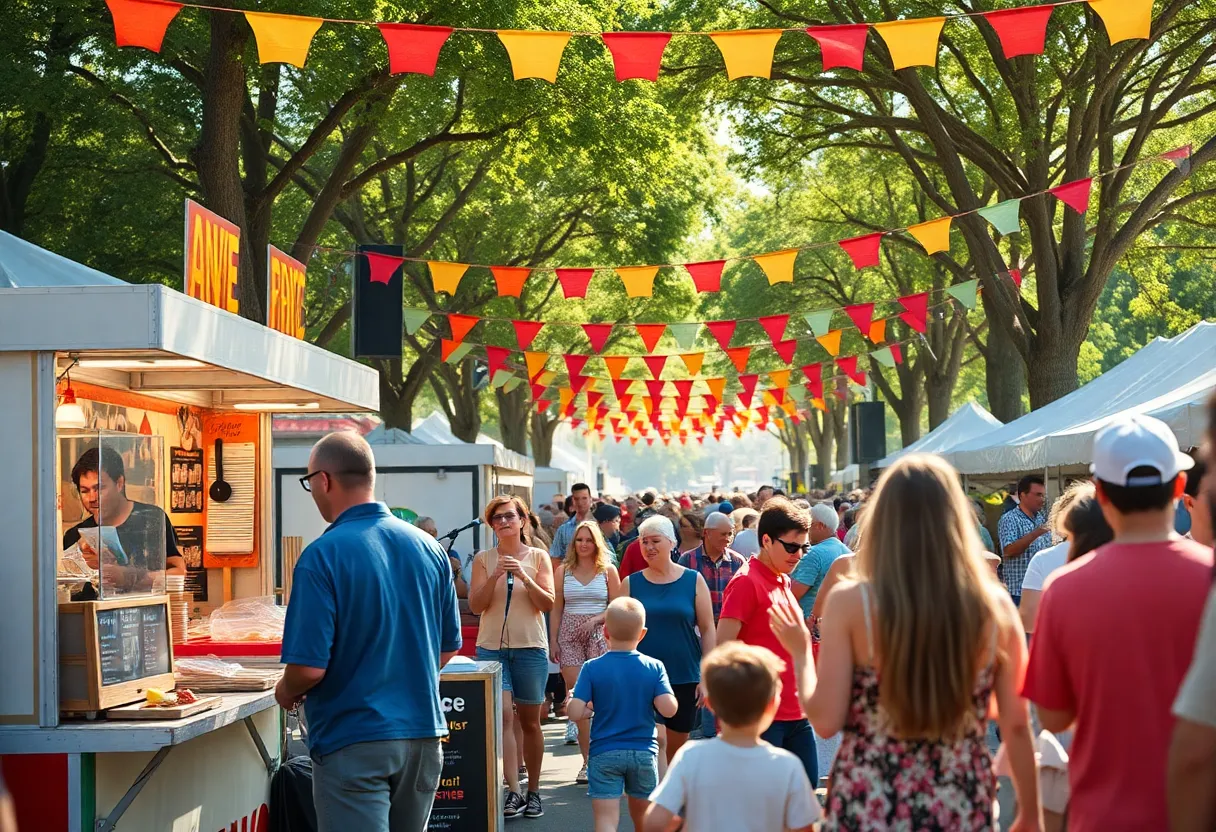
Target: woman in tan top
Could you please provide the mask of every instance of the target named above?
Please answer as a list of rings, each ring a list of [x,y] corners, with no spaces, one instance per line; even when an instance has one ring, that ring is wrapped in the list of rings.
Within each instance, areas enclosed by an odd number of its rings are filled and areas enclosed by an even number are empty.
[[[504,808],[504,816],[540,817],[543,811],[538,790],[544,747],[540,713],[548,676],[548,642],[544,616],[554,605],[552,563],[546,551],[530,546],[524,530],[529,510],[519,497],[501,496],[489,501],[484,517],[498,538],[498,547],[478,553],[473,562],[469,606],[480,618],[476,654],[478,661],[496,661],[502,665],[503,723],[503,765],[510,789]],[[520,793],[519,760],[521,752],[530,783],[526,800]],[[517,717],[522,734],[523,749],[517,748],[513,723]]]

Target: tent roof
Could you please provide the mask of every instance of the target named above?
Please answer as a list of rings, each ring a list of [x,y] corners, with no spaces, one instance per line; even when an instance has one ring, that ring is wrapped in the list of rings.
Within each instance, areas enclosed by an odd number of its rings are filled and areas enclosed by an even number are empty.
[[[6,232],[0,231],[0,288],[41,288],[70,286],[127,285],[123,281],[44,249]]]
[[[1204,322],[1175,337],[1155,339],[1120,364],[1066,396],[950,451],[946,456],[961,473],[976,475],[1040,470],[1049,467],[1079,465],[1091,462],[1093,435],[1119,414],[1149,414],[1165,421],[1175,433],[1181,448],[1199,445],[1205,426],[1205,403],[1216,387],[1216,324]]]
[[[479,434],[475,443],[465,443],[454,435],[446,418],[438,411],[433,411],[430,415],[414,423],[411,433],[420,440],[419,444],[488,444],[501,448],[505,447],[502,443],[484,434]]]
[[[405,431],[395,428],[389,428],[381,424],[365,435],[365,439],[372,445],[387,445],[391,444],[414,445],[421,445],[425,444],[422,440]]]
[[[965,443],[976,439],[1003,424],[984,408],[974,402],[968,402],[959,408],[937,427],[916,441],[872,464],[872,468],[888,468],[899,458],[910,453],[930,453],[943,454]]]

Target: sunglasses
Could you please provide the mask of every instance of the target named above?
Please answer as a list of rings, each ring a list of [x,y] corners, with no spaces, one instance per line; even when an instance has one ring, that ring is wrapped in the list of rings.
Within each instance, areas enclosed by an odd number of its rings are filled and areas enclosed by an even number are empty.
[[[800,552],[805,556],[813,546],[809,543],[800,544],[787,542],[777,538],[775,542],[782,546],[788,554],[794,554]]]
[[[503,512],[491,516],[490,521],[492,525],[499,525],[512,523],[519,519],[519,515],[514,512]]]

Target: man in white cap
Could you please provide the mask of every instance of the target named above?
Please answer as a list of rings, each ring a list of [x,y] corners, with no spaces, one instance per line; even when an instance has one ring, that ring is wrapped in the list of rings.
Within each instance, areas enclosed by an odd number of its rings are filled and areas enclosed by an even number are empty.
[[[1039,609],[1023,695],[1035,703],[1044,728],[1053,732],[1076,729],[1068,763],[1071,792],[1068,823],[1070,832],[1169,829],[1164,771],[1173,723],[1171,706],[1188,669],[1211,580],[1213,550],[1173,533],[1174,503],[1181,497],[1192,459],[1179,451],[1176,439],[1167,425],[1151,417],[1136,415],[1115,420],[1095,435],[1092,470],[1099,504],[1114,533],[1114,540],[1055,572],[1046,583]]]

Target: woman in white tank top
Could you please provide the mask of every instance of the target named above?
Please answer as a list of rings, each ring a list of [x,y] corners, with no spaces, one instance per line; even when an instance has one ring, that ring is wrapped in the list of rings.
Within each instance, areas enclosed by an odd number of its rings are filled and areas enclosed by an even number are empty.
[[[605,654],[607,646],[603,633],[603,625],[608,604],[619,595],[621,582],[598,524],[590,519],[577,526],[564,559],[555,571],[556,597],[551,617],[549,642],[553,661],[559,665],[568,690],[572,691],[584,663]],[[578,740],[584,763],[576,779],[579,784],[587,782],[586,768],[589,748],[589,722],[585,719],[577,722]]]

